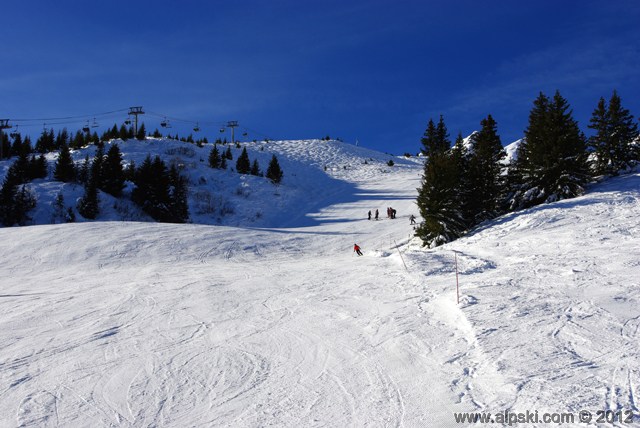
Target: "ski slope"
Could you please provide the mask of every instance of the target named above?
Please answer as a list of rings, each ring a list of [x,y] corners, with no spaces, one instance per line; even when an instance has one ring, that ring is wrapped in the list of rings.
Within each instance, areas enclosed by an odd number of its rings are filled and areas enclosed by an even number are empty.
[[[595,186],[585,196],[502,217],[465,238],[433,250],[425,250],[413,238],[408,216],[417,213],[415,198],[421,172],[419,164],[399,158],[395,167],[384,168],[385,157],[337,143],[323,146],[306,142],[283,142],[276,147],[285,171],[300,179],[277,195],[252,192],[247,207],[238,206],[236,213],[250,213],[250,207],[270,207],[270,213],[259,217],[247,214],[243,225],[209,223],[174,225],[139,222],[103,221],[0,229],[0,426],[96,426],[119,427],[162,426],[334,426],[455,426],[454,411],[515,411],[566,412],[629,409],[637,414],[640,391],[640,294],[639,205],[640,174],[627,175]],[[454,250],[457,254],[462,304],[456,304]],[[367,221],[366,212],[378,208],[381,220]],[[398,219],[386,219],[387,206],[397,208]],[[353,254],[353,243],[361,245],[364,257]],[[262,184],[246,181],[252,189]]]

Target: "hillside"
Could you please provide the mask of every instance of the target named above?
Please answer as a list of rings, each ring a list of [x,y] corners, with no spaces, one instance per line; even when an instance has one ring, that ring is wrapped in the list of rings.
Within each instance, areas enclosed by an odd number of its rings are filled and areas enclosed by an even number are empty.
[[[411,160],[395,159],[395,167],[386,167],[388,156],[338,142],[298,141],[253,148],[249,156],[278,154],[287,181],[277,192],[259,178],[213,172],[199,160],[209,151],[180,156],[193,183],[219,181],[229,188],[223,195],[246,224],[239,228],[232,216],[180,225],[139,222],[100,221],[1,229],[0,354],[0,426],[456,426],[453,411],[577,412],[581,410],[638,410],[640,353],[637,346],[640,332],[640,252],[637,241],[640,230],[640,174],[626,175],[592,187],[585,196],[504,216],[456,242],[427,251],[413,237],[408,215],[418,213],[414,202],[422,168]],[[131,158],[144,157],[149,146],[166,153],[172,142],[158,141],[122,150]],[[456,304],[455,250],[460,275],[461,305]],[[366,212],[380,209],[381,221],[367,221]],[[399,210],[396,221],[385,218],[388,205]],[[365,254],[357,258],[351,249],[356,241]]]
[[[347,199],[356,189],[347,179],[354,180],[382,179],[391,169],[386,163],[393,159],[396,169],[415,166],[415,162],[337,141],[309,140],[265,142],[243,142],[239,148],[234,145],[219,145],[219,151],[230,147],[233,157],[225,171],[208,167],[208,156],[214,144],[202,146],[168,139],[147,138],[144,142],[133,139],[124,141],[117,139],[105,143],[105,154],[114,143],[119,146],[125,164],[132,162],[138,167],[148,155],[161,157],[167,165],[175,165],[189,181],[189,210],[191,223],[242,226],[297,226],[314,224],[305,214],[318,210],[329,202],[335,202],[334,195],[340,193]],[[30,213],[32,220],[28,224],[51,224],[61,220],[53,218],[56,195],[62,194],[67,207],[74,208],[77,221],[86,221],[76,211],[76,202],[85,192],[81,184],[56,182],[52,177],[58,153],[49,153],[47,157],[50,172],[49,178],[36,180],[29,184],[37,199],[36,209]],[[129,200],[133,186],[129,181],[122,198],[117,199],[103,192],[99,192],[101,202],[97,221],[153,221]],[[234,173],[235,163],[243,148],[246,148],[252,163],[255,158],[264,173],[273,154],[277,156],[285,178],[277,188],[265,178]],[[95,155],[96,146],[71,151],[74,161],[79,168],[87,155],[91,161]],[[4,176],[12,160],[0,161],[0,181]],[[358,177],[349,177],[355,173]]]

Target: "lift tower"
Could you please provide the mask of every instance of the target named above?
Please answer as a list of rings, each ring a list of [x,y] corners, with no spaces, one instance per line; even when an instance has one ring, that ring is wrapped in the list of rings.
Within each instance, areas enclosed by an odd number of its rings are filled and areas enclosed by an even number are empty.
[[[135,124],[134,133],[135,137],[137,137],[138,129],[138,115],[143,114],[144,114],[144,111],[142,110],[142,106],[137,106],[135,107],[131,107],[130,106],[128,115],[134,115],[135,117]]]
[[[238,121],[228,121],[226,126],[230,128],[231,128],[231,142],[232,146],[235,142],[234,139],[234,128],[238,126]]]

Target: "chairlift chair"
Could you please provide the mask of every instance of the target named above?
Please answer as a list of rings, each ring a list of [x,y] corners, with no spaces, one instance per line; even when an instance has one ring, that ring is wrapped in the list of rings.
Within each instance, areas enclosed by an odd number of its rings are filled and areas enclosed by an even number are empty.
[[[200,130],[198,123],[197,123],[195,127],[193,129],[194,132],[199,132]]]

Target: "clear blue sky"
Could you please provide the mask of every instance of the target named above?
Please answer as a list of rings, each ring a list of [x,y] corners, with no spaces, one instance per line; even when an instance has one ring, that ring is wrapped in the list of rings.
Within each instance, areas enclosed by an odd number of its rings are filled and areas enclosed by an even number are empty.
[[[220,124],[232,119],[249,129],[249,138],[296,139],[329,136],[391,153],[417,152],[428,120],[443,114],[453,140],[459,131],[466,135],[479,127],[480,120],[490,113],[496,120],[504,145],[522,136],[533,100],[541,90],[550,95],[557,89],[567,98],[583,131],[601,95],[608,99],[615,88],[634,116],[640,115],[640,6],[639,0],[429,1],[330,0],[194,1],[40,1],[3,2],[0,18],[0,118],[31,119],[88,115],[140,106],[152,113],[142,117],[148,129],[160,128],[161,115],[200,123],[200,136],[216,139]],[[20,131],[35,136],[41,132],[43,121],[21,122]],[[127,112],[97,118],[101,126],[121,124]],[[174,120],[171,133],[189,134],[194,124]],[[83,117],[67,128],[77,130],[86,122]]]

